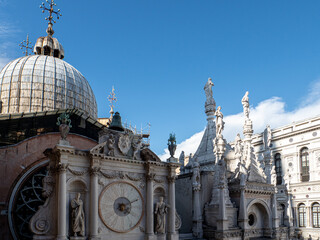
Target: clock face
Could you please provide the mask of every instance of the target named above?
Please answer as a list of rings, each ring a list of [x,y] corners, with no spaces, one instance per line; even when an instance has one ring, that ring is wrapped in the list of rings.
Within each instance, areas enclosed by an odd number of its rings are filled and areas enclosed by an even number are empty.
[[[105,187],[100,196],[99,203],[99,214],[101,219],[106,226],[111,230],[115,232],[123,233],[128,232],[135,228],[140,222],[143,216],[143,199],[141,194],[137,188],[132,184],[127,182],[117,181],[119,182],[114,182]]]

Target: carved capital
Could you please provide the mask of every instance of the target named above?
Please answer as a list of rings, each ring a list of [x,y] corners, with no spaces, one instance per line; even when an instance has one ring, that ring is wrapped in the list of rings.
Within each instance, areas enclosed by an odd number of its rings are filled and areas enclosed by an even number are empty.
[[[61,175],[61,173],[66,173],[67,169],[68,169],[68,165],[70,164],[62,163],[58,163],[57,168],[56,166],[57,173],[58,171]]]
[[[99,173],[101,168],[99,167],[91,167],[89,171],[90,173],[90,175],[98,176]]]
[[[199,183],[194,183],[192,184],[193,190],[194,191],[200,191],[201,189],[201,184]]]
[[[173,176],[167,176],[168,183],[174,183],[176,179],[176,176],[172,175]]]
[[[149,181],[154,181],[155,177],[156,174],[152,172],[150,172],[146,174],[146,179]]]

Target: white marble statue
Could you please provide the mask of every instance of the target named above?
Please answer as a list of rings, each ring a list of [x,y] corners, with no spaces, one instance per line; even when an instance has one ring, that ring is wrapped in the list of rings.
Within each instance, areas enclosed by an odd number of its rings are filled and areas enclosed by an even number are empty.
[[[205,92],[206,96],[206,101],[207,103],[211,103],[213,101],[213,97],[212,86],[214,86],[214,85],[211,78],[208,78],[208,80],[204,87]]]
[[[77,193],[76,197],[71,201],[72,215],[72,230],[74,234],[74,236],[85,236],[85,222],[84,217],[83,202],[80,198],[81,194],[79,193]]]
[[[156,203],[155,208],[156,221],[155,228],[155,233],[160,234],[165,234],[166,232],[166,215],[168,210],[166,209],[168,208],[164,201],[163,202],[164,198],[162,197],[160,197],[159,200],[160,201]]]
[[[219,138],[217,137],[222,137],[222,132],[224,128],[223,114],[222,113],[220,110],[221,110],[221,106],[219,106],[216,111],[215,113],[216,119],[216,137]]]
[[[235,139],[235,148],[234,146],[235,152],[235,156],[236,158],[240,158],[242,154],[242,141],[239,133],[238,133]]]
[[[114,156],[114,149],[115,139],[113,134],[110,134],[109,137],[107,145],[108,147],[108,156]]]
[[[267,125],[266,128],[263,133],[263,141],[265,149],[269,149],[271,146],[272,137],[272,133],[271,129],[269,125]]]
[[[247,91],[243,97],[241,102],[242,102],[244,114],[247,119],[249,119],[249,111],[250,113],[249,106],[249,98],[248,96],[249,92]]]
[[[142,139],[140,136],[136,141],[132,141],[133,153],[133,159],[138,160],[136,159],[140,159],[139,158],[138,154],[142,147]]]
[[[200,182],[200,165],[197,160],[193,163],[192,172],[193,170],[192,181],[193,190],[200,190],[201,185]]]
[[[276,186],[277,176],[274,164],[271,170],[271,180],[270,180],[272,185]]]

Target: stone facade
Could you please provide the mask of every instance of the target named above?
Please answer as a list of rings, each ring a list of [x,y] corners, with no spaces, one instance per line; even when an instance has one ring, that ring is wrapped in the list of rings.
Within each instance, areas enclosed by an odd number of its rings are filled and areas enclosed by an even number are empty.
[[[319,173],[320,163],[320,140],[319,136],[320,122],[320,117],[316,117],[275,129],[271,129],[268,125],[263,133],[253,135],[253,123],[250,118],[249,99],[248,91],[242,99],[244,113],[243,140],[238,133],[235,142],[227,143],[222,137],[223,124],[223,115],[216,112],[214,100],[208,100],[210,91],[206,91],[206,99],[205,109],[208,123],[197,151],[184,167],[180,167],[180,172],[177,182],[180,192],[177,196],[177,212],[183,212],[181,236],[188,236],[192,234],[195,239],[246,239],[255,238],[296,239],[301,237],[319,239],[320,207],[319,203],[320,197],[320,177]],[[195,184],[193,176],[199,162],[200,180],[198,189],[193,188],[192,195],[190,189]],[[186,198],[193,202],[192,208],[184,203],[179,205],[182,201],[187,202]],[[180,191],[187,188],[186,184],[190,186],[188,191]],[[202,212],[202,216],[195,216],[197,212]],[[180,162],[184,164],[185,161],[180,156]],[[202,221],[195,226],[195,220]],[[194,216],[192,220],[186,216]],[[218,112],[222,109],[218,107]]]

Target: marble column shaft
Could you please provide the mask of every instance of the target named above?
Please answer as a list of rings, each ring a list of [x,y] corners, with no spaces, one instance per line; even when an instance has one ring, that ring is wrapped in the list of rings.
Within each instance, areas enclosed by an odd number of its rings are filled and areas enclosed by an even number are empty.
[[[154,234],[154,210],[153,201],[154,203],[153,196],[153,182],[154,174],[149,174],[147,177],[147,184],[146,188],[147,192],[146,201],[146,233],[148,238],[152,237]]]
[[[239,216],[239,224],[242,229],[245,230],[247,226],[246,225],[248,219],[247,218],[246,200],[245,197],[245,189],[242,185],[241,187],[240,203]]]
[[[170,177],[169,180],[168,188],[169,190],[169,218],[168,233],[175,233],[175,177]]]
[[[65,164],[61,164],[59,170],[59,178],[58,197],[58,210],[57,208],[58,214],[58,220],[57,229],[58,231],[57,240],[63,240],[67,239],[66,236],[66,229],[67,225],[66,218],[67,218],[66,213],[66,171],[67,165]]]
[[[91,174],[91,179],[90,185],[91,183],[90,200],[90,239],[96,239],[98,235],[98,174],[97,169],[92,169]]]
[[[278,206],[276,198],[276,194],[275,193],[272,195],[273,209],[273,226],[274,228],[278,228],[279,226],[279,220],[277,208]]]

